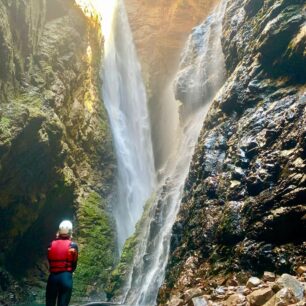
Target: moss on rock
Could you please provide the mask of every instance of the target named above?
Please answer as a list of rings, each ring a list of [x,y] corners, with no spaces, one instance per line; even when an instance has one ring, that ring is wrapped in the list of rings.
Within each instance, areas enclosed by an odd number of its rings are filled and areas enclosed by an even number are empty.
[[[115,257],[115,239],[113,225],[109,216],[106,212],[106,204],[100,195],[95,192],[91,192],[81,203],[78,208],[77,214],[78,224],[77,238],[80,247],[79,256],[79,261],[77,269],[75,273],[75,282],[74,291],[76,296],[84,297],[84,295],[91,295],[102,291],[103,293],[109,275],[109,271],[113,268]]]
[[[157,197],[154,193],[147,202],[146,202],[143,213],[141,218],[136,225],[134,234],[129,238],[126,241],[123,248],[119,263],[117,264],[115,268],[112,272],[107,285],[106,290],[107,296],[109,299],[121,296],[124,290],[124,285],[125,285],[132,270],[133,266],[133,262],[137,251],[137,247],[143,238],[144,232],[145,224],[148,220],[152,206]]]
[[[0,45],[7,46],[0,50],[0,213],[6,220],[0,224],[0,243],[5,247],[0,250],[1,266],[8,270],[17,278],[24,277],[27,283],[36,286],[47,281],[46,248],[56,232],[59,222],[65,218],[74,219],[76,227],[79,227],[78,241],[81,247],[80,264],[76,277],[76,293],[80,292],[87,286],[95,286],[96,279],[101,279],[101,284],[106,279],[108,267],[112,267],[115,241],[112,223],[108,216],[105,201],[112,191],[115,159],[113,152],[111,134],[107,117],[101,98],[101,81],[99,77],[102,50],[101,46],[102,40],[100,26],[96,19],[87,18],[76,5],[74,0],[34,1],[5,1],[0,3]],[[29,249],[28,255],[30,259],[27,265],[17,264],[22,268],[22,272],[7,264],[8,255],[16,256],[21,249]],[[10,292],[13,297],[16,292],[10,286]],[[36,241],[35,249],[30,241]],[[91,56],[87,56],[90,48]]]

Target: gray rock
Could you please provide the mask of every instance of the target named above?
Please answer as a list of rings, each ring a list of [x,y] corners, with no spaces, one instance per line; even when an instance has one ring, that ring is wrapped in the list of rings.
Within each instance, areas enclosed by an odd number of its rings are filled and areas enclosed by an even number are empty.
[[[304,48],[304,39],[297,40],[304,1],[279,0],[268,1],[254,0],[228,0],[223,25],[222,45],[224,52],[228,79],[208,112],[194,155],[184,189],[184,195],[177,219],[184,225],[184,230],[180,232],[179,242],[172,247],[165,285],[171,284],[162,293],[172,290],[177,267],[182,265],[188,252],[206,254],[199,259],[199,264],[207,269],[208,275],[218,272],[223,273],[228,268],[237,271],[245,269],[250,273],[261,270],[288,271],[289,267],[299,265],[304,252],[303,235],[305,210],[298,204],[302,203],[305,195],[304,187],[305,183],[302,165],[306,155],[306,133],[301,127],[301,123],[305,122],[305,90],[292,79],[292,83],[275,81],[280,77],[293,77],[301,69],[293,69],[285,59],[291,52],[296,56],[302,56]],[[232,200],[243,204],[234,212],[228,203]],[[226,146],[220,146],[218,138],[226,138]],[[221,248],[230,260],[222,261]],[[214,181],[212,189],[206,181],[213,176]],[[280,22],[283,29],[290,30],[287,34],[277,29]],[[259,289],[260,284],[246,290],[245,295],[251,294],[246,291]],[[302,43],[297,49],[291,45],[293,41]],[[218,157],[225,154],[221,168]],[[232,215],[240,217],[234,225]],[[259,2],[264,5],[258,16]],[[244,17],[243,11],[249,14],[252,18]],[[275,44],[283,44],[282,48],[275,48]],[[285,52],[281,55],[278,53],[281,49]],[[221,259],[223,267],[219,268]],[[286,65],[281,66],[280,60]],[[296,242],[293,248],[291,242]],[[280,35],[286,39],[279,39]]]
[[[209,306],[224,306],[224,304],[220,302],[211,302],[210,301]]]
[[[202,297],[196,297],[192,298],[191,302],[189,302],[189,305],[194,306],[208,306],[208,302],[207,302],[206,298],[201,296]]]
[[[278,278],[274,287],[278,286],[278,288],[290,288],[292,291],[295,297],[300,301],[303,299],[304,293],[304,289],[305,291],[304,285],[300,282],[294,277],[288,274],[283,274],[279,279]]]
[[[225,293],[226,292],[224,287],[222,286],[220,286],[215,289],[215,293],[218,295],[224,295]]]
[[[235,167],[233,172],[232,173],[232,178],[238,180],[242,179],[245,175],[244,170],[243,172],[242,168],[238,167]]]
[[[259,286],[261,284],[261,280],[259,278],[255,277],[251,277],[247,282],[246,287],[249,288],[253,288]]]
[[[276,306],[274,305],[280,306],[284,306],[292,304],[298,302],[291,289],[287,288],[283,288],[266,303],[265,302],[264,306]]]

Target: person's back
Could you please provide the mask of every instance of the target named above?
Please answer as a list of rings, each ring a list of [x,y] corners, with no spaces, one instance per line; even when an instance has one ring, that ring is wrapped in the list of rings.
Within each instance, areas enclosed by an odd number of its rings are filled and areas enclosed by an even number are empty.
[[[46,292],[46,306],[55,306],[57,300],[57,306],[68,306],[71,298],[73,282],[72,278],[72,274],[76,268],[78,256],[78,248],[77,244],[71,241],[72,231],[72,223],[69,221],[63,221],[60,225],[58,234],[56,239],[52,241],[48,249],[48,257],[50,274],[48,280]]]

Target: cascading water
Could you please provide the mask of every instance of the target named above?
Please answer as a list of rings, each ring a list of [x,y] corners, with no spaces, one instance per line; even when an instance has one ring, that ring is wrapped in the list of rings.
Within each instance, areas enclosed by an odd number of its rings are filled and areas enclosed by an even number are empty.
[[[207,111],[213,98],[224,82],[224,59],[220,40],[222,29],[222,19],[225,8],[225,1],[223,1],[215,12],[201,25],[193,30],[183,54],[181,64],[181,69],[175,82],[177,97],[180,92],[183,103],[182,124],[178,136],[180,140],[174,162],[169,160],[168,167],[165,171],[166,175],[163,182],[158,189],[156,199],[152,206],[144,228],[139,239],[140,243],[135,251],[135,256],[128,280],[124,289],[125,294],[123,298],[124,302],[131,305],[155,305],[159,287],[162,283],[168,258],[172,228],[177,214],[183,193],[184,183],[187,176],[194,148],[196,143]]]
[[[155,183],[155,174],[150,125],[145,87],[142,79],[140,66],[138,62],[130,28],[123,0],[110,1],[106,0],[92,2],[95,8],[102,16],[102,29],[104,37],[104,54],[102,74],[103,86],[103,98],[109,117],[117,159],[118,169],[118,195],[113,206],[113,211],[116,222],[118,238],[119,249],[120,251],[126,239],[133,233],[135,224],[141,216],[144,205],[154,189]]]

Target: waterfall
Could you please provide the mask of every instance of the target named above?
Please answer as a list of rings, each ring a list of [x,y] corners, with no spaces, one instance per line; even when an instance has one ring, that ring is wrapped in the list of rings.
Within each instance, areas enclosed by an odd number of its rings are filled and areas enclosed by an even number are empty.
[[[119,250],[121,250],[125,241],[134,231],[135,224],[142,215],[144,205],[154,189],[155,183],[155,172],[151,137],[150,124],[145,87],[142,79],[140,65],[139,65],[123,0],[103,0],[93,2],[94,7],[101,15],[104,40],[104,54],[102,74],[103,84],[103,98],[109,117],[117,160],[118,173],[117,186],[117,195],[113,205],[113,212],[116,222]]]
[[[181,113],[181,125],[178,133],[179,143],[174,159],[169,161],[168,166],[164,171],[165,175],[163,181],[157,189],[156,198],[152,206],[139,240],[140,242],[135,252],[134,262],[124,289],[125,295],[123,299],[125,303],[133,305],[155,305],[159,287],[163,281],[168,258],[172,228],[179,208],[183,193],[184,185],[193,153],[205,116],[214,97],[224,82],[224,58],[221,45],[222,20],[225,8],[225,1],[223,1],[211,16],[202,24],[194,29],[187,42],[180,65],[180,70],[174,83],[176,96],[183,102]]]

